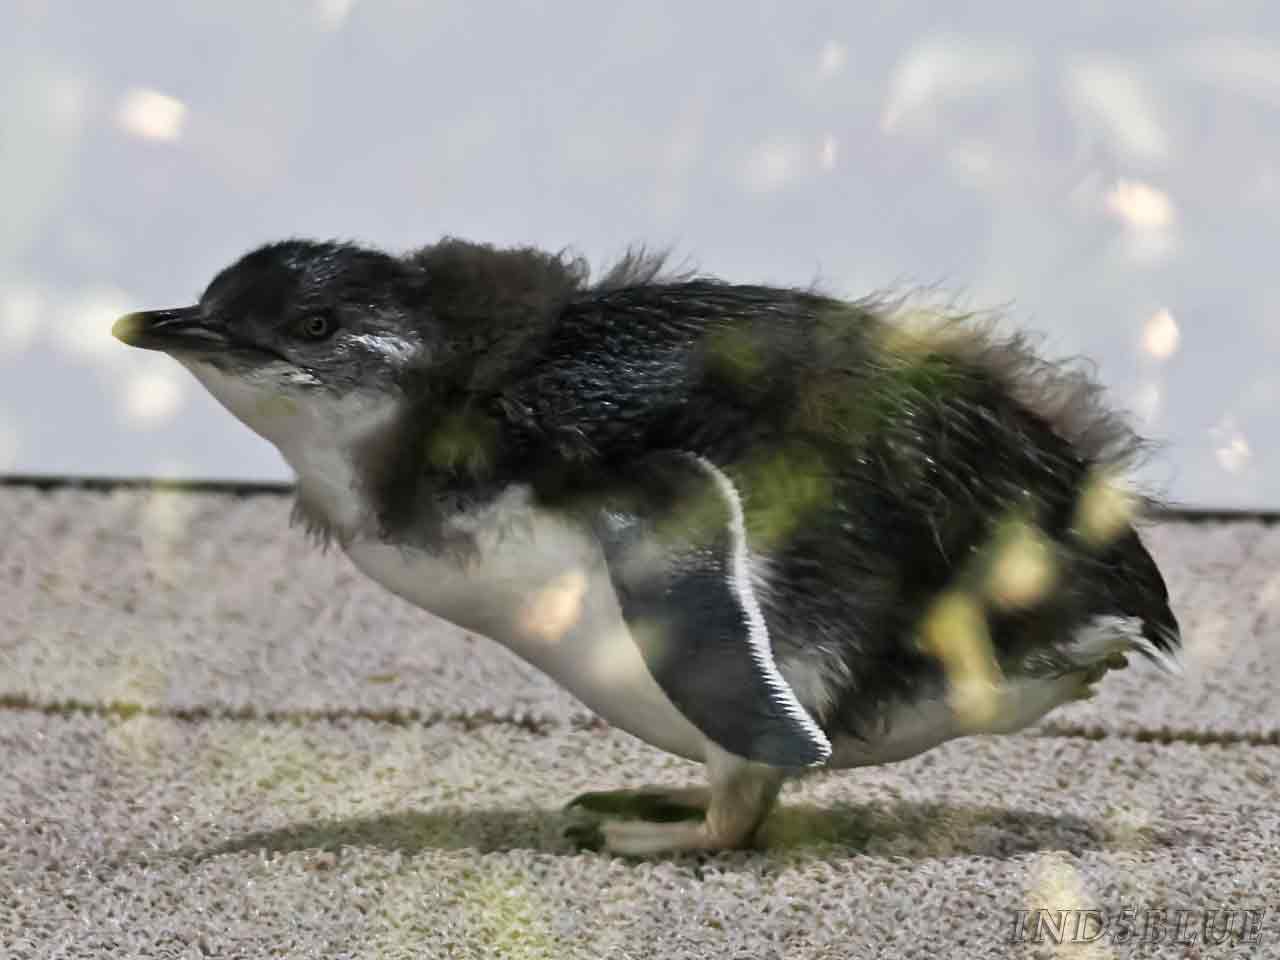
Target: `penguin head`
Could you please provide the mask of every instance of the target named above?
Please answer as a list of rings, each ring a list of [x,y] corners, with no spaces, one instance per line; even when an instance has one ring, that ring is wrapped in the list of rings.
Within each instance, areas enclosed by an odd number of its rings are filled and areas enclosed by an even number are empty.
[[[349,417],[353,407],[387,406],[417,372],[429,366],[440,341],[428,302],[425,272],[415,263],[348,243],[289,240],[255,249],[219,273],[193,306],[129,314],[117,320],[112,333],[128,345],[167,352],[189,369],[224,406],[258,433],[278,443],[298,412],[334,422]]]

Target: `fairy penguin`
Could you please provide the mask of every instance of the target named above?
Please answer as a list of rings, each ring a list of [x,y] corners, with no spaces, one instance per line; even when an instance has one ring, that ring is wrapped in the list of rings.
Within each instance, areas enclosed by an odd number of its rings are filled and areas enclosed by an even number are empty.
[[[574,802],[598,813],[626,811],[599,824],[607,849],[631,855],[749,844],[786,779],[810,770],[895,762],[966,734],[1016,731],[1078,697],[1132,651],[1174,669],[1181,638],[1162,577],[1135,528],[1147,501],[1124,483],[1143,445],[1081,368],[1043,361],[1026,338],[972,318],[877,298],[849,301],[814,290],[747,285],[664,271],[662,258],[636,252],[594,280],[581,259],[530,248],[505,249],[448,238],[400,256],[349,243],[290,240],[257,248],[216,276],[194,306],[130,314],[112,328],[123,343],[172,354],[235,416],[276,446],[297,476],[295,513],[316,536],[341,546],[360,570],[409,602],[502,644],[552,677],[611,724],[706,767],[705,790],[590,793]],[[673,819],[671,804],[695,814]]]

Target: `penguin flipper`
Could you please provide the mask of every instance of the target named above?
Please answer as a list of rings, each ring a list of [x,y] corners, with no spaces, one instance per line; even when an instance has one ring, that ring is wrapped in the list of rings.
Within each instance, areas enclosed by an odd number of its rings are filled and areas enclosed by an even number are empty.
[[[830,743],[778,671],[750,572],[744,514],[738,493],[729,477],[711,462],[694,454],[673,452],[654,454],[627,468],[627,476],[593,513],[593,521],[624,618],[651,674],[678,710],[714,744],[746,760],[782,767],[805,767],[823,764],[831,754]]]

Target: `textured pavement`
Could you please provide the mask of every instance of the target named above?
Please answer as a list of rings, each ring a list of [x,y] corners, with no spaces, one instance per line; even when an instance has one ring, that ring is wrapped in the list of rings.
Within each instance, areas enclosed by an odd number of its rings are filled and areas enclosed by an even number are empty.
[[[1280,956],[1280,524],[1166,521],[1148,532],[1187,635],[1187,677],[1168,682],[1143,665],[1108,677],[1096,699],[1061,709],[1023,735],[959,740],[900,764],[813,777],[788,788],[756,851],[635,861],[573,849],[562,803],[587,788],[698,781],[699,769],[599,724],[566,693],[486,639],[470,636],[383,593],[336,552],[321,554],[289,527],[287,498],[127,489],[105,492],[0,487],[0,957],[826,957],[899,956]],[[1263,909],[1255,944],[1153,943],[1013,944],[1019,910],[1186,910],[1194,923],[1215,910]]]

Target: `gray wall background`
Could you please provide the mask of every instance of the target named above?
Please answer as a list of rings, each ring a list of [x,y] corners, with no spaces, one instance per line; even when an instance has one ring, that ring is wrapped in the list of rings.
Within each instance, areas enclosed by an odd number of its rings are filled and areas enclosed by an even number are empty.
[[[518,3],[327,0],[113,3],[8,0],[0,6],[0,471],[267,479],[289,476],[274,451],[228,416],[167,358],[126,349],[108,336],[111,320],[125,310],[190,302],[216,270],[251,246],[286,235],[356,238],[391,248],[410,248],[449,233],[492,242],[572,247],[600,265],[637,241],[666,245],[727,279],[823,285],[850,296],[885,287],[936,285],[975,307],[1007,305],[1016,324],[1044,331],[1048,353],[1090,355],[1117,402],[1166,447],[1141,477],[1187,505],[1280,507],[1280,279],[1275,252],[1280,196],[1280,8],[1263,2],[889,3]]]

